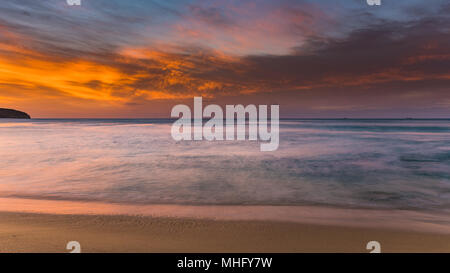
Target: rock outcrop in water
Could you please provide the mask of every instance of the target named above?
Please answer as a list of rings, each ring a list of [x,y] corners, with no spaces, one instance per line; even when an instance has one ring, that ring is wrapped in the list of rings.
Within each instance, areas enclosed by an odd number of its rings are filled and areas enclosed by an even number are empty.
[[[11,109],[8,109],[0,108],[0,118],[6,118],[25,119],[29,119],[31,118],[27,113]]]

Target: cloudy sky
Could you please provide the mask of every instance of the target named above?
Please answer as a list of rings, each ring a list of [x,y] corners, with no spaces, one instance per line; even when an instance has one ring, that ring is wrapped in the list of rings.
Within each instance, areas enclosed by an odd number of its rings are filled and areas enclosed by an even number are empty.
[[[450,117],[450,2],[443,0],[382,0],[382,6],[368,6],[365,0],[331,1],[204,0],[167,1],[133,0],[82,0],[82,6],[68,6],[65,0],[5,0],[0,2],[0,107],[20,109],[29,113],[34,117],[107,117],[116,118],[169,117],[170,110],[175,104],[192,102],[193,96],[202,96],[207,103],[230,104],[279,104],[282,117],[326,118],[409,117]]]

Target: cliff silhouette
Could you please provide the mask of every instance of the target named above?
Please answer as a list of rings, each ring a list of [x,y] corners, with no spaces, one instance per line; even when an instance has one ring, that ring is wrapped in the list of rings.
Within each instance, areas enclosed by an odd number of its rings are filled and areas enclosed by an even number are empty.
[[[10,118],[25,119],[29,119],[31,118],[27,113],[11,109],[0,108],[0,118]]]

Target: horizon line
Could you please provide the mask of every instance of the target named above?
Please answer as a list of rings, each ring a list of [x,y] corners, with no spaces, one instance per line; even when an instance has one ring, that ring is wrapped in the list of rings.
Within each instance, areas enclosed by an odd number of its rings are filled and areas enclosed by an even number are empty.
[[[348,117],[339,118],[331,117],[322,117],[318,118],[308,117],[280,117],[279,120],[449,120],[450,117],[425,117],[421,118],[405,117],[402,118],[398,117],[354,117],[356,118]],[[181,118],[163,117],[123,117],[119,118],[113,117],[66,117],[60,118],[54,117],[36,118],[32,118],[28,120],[150,120],[154,119],[158,120],[177,120]],[[204,118],[201,120],[209,120],[212,118]],[[191,118],[192,121],[196,119]],[[226,121],[226,118],[222,119]]]

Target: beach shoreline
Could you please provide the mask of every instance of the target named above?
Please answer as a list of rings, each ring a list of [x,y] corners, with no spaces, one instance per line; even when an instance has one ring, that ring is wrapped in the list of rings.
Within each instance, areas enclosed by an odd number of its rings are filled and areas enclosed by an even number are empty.
[[[370,241],[380,241],[382,252],[450,252],[450,234],[408,231],[379,228],[348,227],[328,225],[308,224],[270,221],[216,220],[167,217],[109,215],[75,215],[4,212],[0,212],[0,252],[54,252],[58,253],[71,252],[65,248],[69,241],[76,241],[80,243],[82,252],[135,252],[190,253],[197,252],[214,253],[253,252],[257,253],[310,252],[358,252],[367,253],[366,244]]]
[[[433,211],[426,211],[391,209],[380,209],[346,208],[323,206],[294,206],[254,205],[195,205],[163,204],[131,204],[85,201],[76,201],[22,198],[7,197],[0,197],[0,212],[30,213],[64,215],[120,215],[143,216],[157,218],[172,218],[229,221],[252,221],[283,222],[303,224],[364,228],[376,228],[431,233],[450,234],[450,214],[449,210]]]

